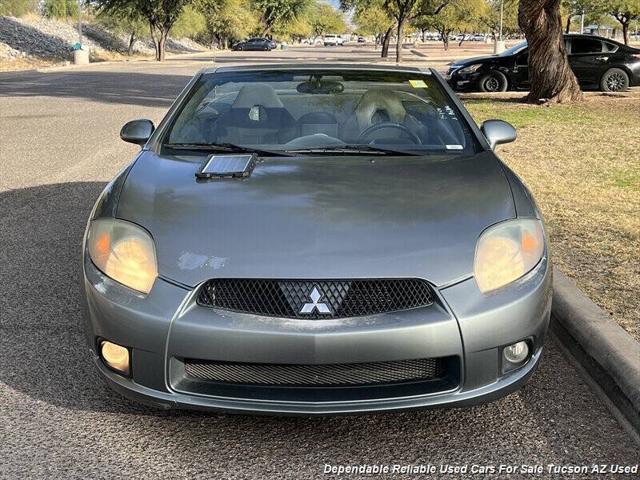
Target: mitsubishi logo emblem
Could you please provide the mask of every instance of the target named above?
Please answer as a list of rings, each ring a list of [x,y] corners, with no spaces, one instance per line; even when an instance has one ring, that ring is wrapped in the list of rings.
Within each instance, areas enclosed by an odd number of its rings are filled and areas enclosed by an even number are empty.
[[[305,303],[300,311],[301,314],[310,314],[317,310],[321,314],[332,314],[329,308],[324,302],[319,302],[321,295],[316,286],[314,286],[310,294],[310,298],[313,303]]]

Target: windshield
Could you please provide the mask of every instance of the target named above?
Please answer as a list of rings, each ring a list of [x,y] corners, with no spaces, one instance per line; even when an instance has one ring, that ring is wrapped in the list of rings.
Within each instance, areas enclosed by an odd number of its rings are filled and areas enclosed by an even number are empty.
[[[476,143],[465,120],[431,74],[381,71],[297,71],[236,72],[204,74],[195,84],[164,138],[164,148],[223,146],[227,149],[252,147],[263,152],[296,152],[317,150],[352,151],[358,148],[379,153],[386,151],[427,153],[432,152],[465,153],[476,151]]]
[[[527,41],[523,41],[505,50],[501,53],[500,52],[499,56],[509,56],[517,53],[528,46]]]

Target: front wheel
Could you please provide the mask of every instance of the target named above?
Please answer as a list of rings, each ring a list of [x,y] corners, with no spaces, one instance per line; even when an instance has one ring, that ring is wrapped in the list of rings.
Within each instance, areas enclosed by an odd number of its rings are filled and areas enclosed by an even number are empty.
[[[600,87],[602,91],[607,92],[618,92],[627,90],[629,87],[629,77],[625,71],[621,69],[617,68],[612,68],[607,71],[603,76],[600,83]]]
[[[499,92],[506,92],[508,83],[506,76],[502,73],[498,71],[492,71],[480,77],[479,83],[479,87],[482,92],[492,93]]]

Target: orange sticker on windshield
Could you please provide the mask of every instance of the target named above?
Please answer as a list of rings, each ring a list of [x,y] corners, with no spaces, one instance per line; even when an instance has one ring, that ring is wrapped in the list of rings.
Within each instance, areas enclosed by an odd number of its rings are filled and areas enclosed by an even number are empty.
[[[422,80],[409,80],[410,85],[414,88],[428,88],[427,84]]]

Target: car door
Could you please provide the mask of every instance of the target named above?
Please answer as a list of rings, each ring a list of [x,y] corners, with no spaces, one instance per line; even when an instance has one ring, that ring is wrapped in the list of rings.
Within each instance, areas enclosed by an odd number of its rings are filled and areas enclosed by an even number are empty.
[[[512,85],[519,89],[528,89],[530,85],[529,74],[529,70],[528,61],[529,59],[528,48],[516,53],[512,73]]]
[[[603,45],[601,40],[596,38],[580,37],[570,38],[570,49],[569,60],[573,71],[582,87],[597,85],[602,75],[606,69],[608,58],[607,52],[603,52]]]

